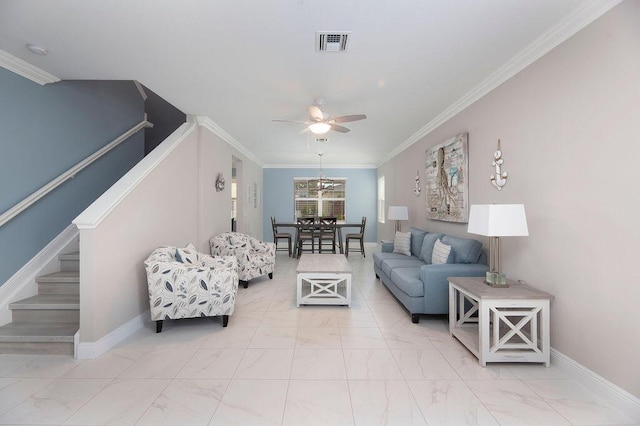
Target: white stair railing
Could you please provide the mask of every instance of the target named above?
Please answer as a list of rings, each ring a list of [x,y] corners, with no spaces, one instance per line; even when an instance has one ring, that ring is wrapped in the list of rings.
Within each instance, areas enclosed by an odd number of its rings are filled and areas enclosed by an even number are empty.
[[[8,222],[69,179],[73,178],[76,174],[116,147],[134,134],[146,127],[153,127],[153,124],[147,121],[145,116],[145,119],[94,153],[78,163],[39,189],[5,212],[0,217],[0,227]]]

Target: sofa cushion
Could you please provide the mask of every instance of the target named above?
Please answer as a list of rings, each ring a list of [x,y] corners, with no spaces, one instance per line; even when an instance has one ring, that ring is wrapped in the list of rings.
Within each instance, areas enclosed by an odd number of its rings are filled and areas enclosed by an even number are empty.
[[[392,271],[391,279],[398,288],[410,297],[424,297],[424,284],[420,279],[420,268],[397,268]]]
[[[373,257],[374,265],[375,265],[381,268],[381,265],[384,260],[389,259],[393,259],[398,258],[400,257],[405,258],[405,256],[390,252],[375,252],[373,253]]]
[[[424,237],[427,233],[427,232],[417,228],[412,227],[410,230],[411,236],[411,255],[418,257],[420,256],[420,253],[423,242]]]
[[[441,233],[427,233],[424,237],[422,246],[421,251],[419,256],[426,264],[431,264],[433,249],[436,241],[445,235]]]
[[[478,240],[455,237],[446,235],[442,238],[442,242],[451,246],[454,253],[455,254],[454,263],[477,263],[479,257],[482,249],[482,243]]]
[[[452,251],[452,246],[444,244],[441,240],[436,240],[433,251],[432,256],[432,264],[436,265],[437,264],[445,264],[453,262],[454,254]]]
[[[391,271],[396,268],[419,268],[424,265],[423,261],[413,256],[407,256],[397,255],[398,257],[391,259],[387,259],[382,261],[381,266],[382,271],[388,276],[391,277]]]
[[[411,255],[411,233],[409,232],[404,233],[397,231],[395,234],[394,244],[394,248],[393,252],[409,256]]]

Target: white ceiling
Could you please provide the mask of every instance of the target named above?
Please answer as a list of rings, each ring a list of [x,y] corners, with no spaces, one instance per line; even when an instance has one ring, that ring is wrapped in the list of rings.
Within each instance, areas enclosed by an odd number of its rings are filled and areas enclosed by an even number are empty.
[[[318,164],[317,151],[323,151],[323,165],[377,166],[422,135],[446,116],[440,115],[470,103],[574,31],[604,11],[612,1],[554,0],[407,0],[392,1],[342,0],[173,0],[1,0],[0,5],[0,48],[62,79],[136,79],[186,113],[209,117],[232,141],[241,143],[264,166],[297,166]],[[308,107],[316,97],[326,99],[325,112],[333,116],[365,113],[369,119],[344,125],[352,130],[349,134],[328,133],[329,143],[308,142],[302,125],[271,122],[276,119],[306,120]],[[322,53],[315,51],[315,32],[323,30],[352,32],[347,53]],[[50,55],[42,57],[31,54],[24,46],[29,42],[47,47]]]

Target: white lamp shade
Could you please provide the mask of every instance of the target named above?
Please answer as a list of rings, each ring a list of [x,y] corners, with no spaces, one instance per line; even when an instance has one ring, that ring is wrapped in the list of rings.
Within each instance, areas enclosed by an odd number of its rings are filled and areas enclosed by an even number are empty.
[[[388,219],[393,220],[408,220],[408,208],[405,206],[390,206],[388,210],[388,216],[387,214]]]
[[[522,204],[490,204],[488,205],[471,205],[468,226],[468,232],[474,234],[496,237],[511,236],[529,236],[524,205]]]

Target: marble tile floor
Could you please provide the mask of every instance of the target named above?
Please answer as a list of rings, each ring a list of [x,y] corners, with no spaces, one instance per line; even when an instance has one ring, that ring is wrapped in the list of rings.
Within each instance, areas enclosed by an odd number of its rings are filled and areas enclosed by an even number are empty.
[[[635,423],[555,367],[527,364],[491,364],[483,369],[469,352],[449,336],[446,319],[423,317],[417,326],[373,274],[371,253],[365,258],[358,254],[348,257],[353,269],[353,307],[295,306],[295,269],[297,261],[279,252],[274,279],[253,280],[247,289],[239,288],[235,312],[224,329],[219,318],[165,321],[163,332],[157,335],[151,322],[113,349],[95,360],[78,360],[62,356],[0,355],[0,425],[109,425],[515,425],[630,425]]]

